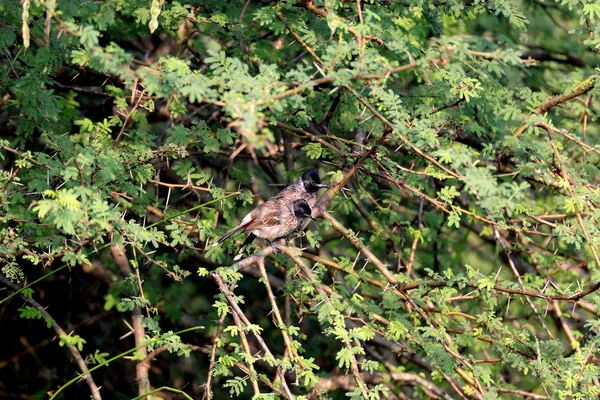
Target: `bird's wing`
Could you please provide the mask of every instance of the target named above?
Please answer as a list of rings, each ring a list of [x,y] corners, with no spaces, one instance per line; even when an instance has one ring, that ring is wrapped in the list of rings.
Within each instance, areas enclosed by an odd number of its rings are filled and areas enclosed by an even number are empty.
[[[270,204],[264,203],[262,208],[253,211],[253,217],[251,221],[245,227],[245,231],[250,231],[267,227],[270,227],[279,225],[281,221],[281,209],[280,205],[276,202],[271,202]]]

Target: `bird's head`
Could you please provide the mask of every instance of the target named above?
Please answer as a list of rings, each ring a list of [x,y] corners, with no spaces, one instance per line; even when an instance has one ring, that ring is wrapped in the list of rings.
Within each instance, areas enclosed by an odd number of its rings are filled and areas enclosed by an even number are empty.
[[[297,219],[302,220],[309,218],[316,220],[316,219],[312,214],[312,210],[309,204],[305,200],[301,199],[295,201],[292,205],[292,211],[294,215]]]
[[[302,174],[301,179],[303,185],[305,189],[308,193],[315,193],[321,188],[328,188],[328,185],[322,183],[316,168],[311,168]]]

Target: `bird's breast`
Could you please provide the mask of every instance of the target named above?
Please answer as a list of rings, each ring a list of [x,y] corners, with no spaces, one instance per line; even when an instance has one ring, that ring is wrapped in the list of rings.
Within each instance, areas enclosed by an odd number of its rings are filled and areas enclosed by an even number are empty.
[[[281,234],[283,226],[279,225],[271,226],[258,228],[251,231],[251,232],[258,237],[272,241],[273,240],[282,236]]]

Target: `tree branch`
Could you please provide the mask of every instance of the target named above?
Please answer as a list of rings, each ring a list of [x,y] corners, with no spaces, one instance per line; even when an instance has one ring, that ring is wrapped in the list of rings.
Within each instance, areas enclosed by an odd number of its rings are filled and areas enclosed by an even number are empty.
[[[306,277],[308,281],[313,283],[318,293],[323,297],[323,301],[331,305],[328,293],[324,290],[323,286],[314,276],[312,272],[295,252],[295,250],[287,247],[280,247],[281,250],[293,260]],[[368,388],[360,376],[356,357],[352,352],[350,359],[351,370],[354,377],[356,385],[359,387],[364,398],[369,398],[369,390]],[[348,350],[352,350],[351,344],[347,342],[345,345]]]
[[[247,327],[251,327],[252,325],[235,300],[229,291],[220,275],[217,273],[212,273],[211,276],[215,281],[220,291],[225,297],[232,308],[232,314],[234,318],[239,318]],[[266,344],[263,338],[258,334],[254,335],[266,355],[274,358],[274,356]],[[281,393],[284,397],[288,397],[289,388],[287,388]],[[287,387],[287,383],[284,378],[280,383],[285,387]],[[248,368],[253,372],[253,366],[250,364]],[[242,332],[243,332],[241,325],[237,328]],[[248,348],[247,353],[252,356]],[[245,261],[254,257],[248,257]],[[239,266],[242,262],[236,264]],[[256,381],[253,376],[253,381]]]
[[[83,375],[83,377],[90,389],[93,400],[101,400],[100,390],[96,385],[86,365],[85,361],[78,350],[74,345],[66,343],[66,345],[71,353]],[[24,300],[39,311],[43,315],[46,320],[51,321],[52,327],[60,339],[61,336],[69,336],[58,324],[46,310],[45,308],[41,306],[38,302],[28,297],[23,297]],[[18,291],[20,288],[1,273],[0,274],[0,281],[10,288],[14,291]]]
[[[331,187],[323,195],[317,203],[313,211],[313,216],[319,216],[326,211],[327,207],[332,199],[336,197],[345,185],[348,180],[355,174],[367,158],[369,158],[384,141],[391,131],[391,129],[386,129],[375,145],[368,149],[344,175],[339,181],[333,183]]]
[[[538,114],[543,114],[554,106],[568,102],[570,100],[588,92],[594,88],[596,76],[591,76],[583,81],[576,87],[574,91],[568,94],[556,97],[549,100],[543,103],[535,109],[533,115]],[[514,134],[513,136],[518,138],[523,134],[526,128],[526,124],[524,121]]]
[[[138,352],[145,358],[147,355],[147,347],[142,345],[145,341],[145,328],[143,328],[141,311],[139,306],[135,305],[132,314],[132,330],[134,338],[135,347],[139,347]],[[139,361],[141,362],[136,363],[136,380],[138,387],[138,395],[142,395],[150,390],[149,374],[150,362]],[[126,255],[125,250],[122,246],[112,245],[108,248],[123,277],[126,277],[132,273],[130,265]]]

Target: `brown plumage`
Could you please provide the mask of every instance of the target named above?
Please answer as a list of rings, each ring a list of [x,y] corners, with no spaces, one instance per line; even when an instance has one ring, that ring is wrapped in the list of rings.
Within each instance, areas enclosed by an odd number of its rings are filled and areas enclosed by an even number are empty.
[[[213,244],[215,247],[238,231],[243,230],[250,233],[240,250],[253,241],[256,236],[265,239],[271,244],[275,240],[285,236],[298,229],[304,222],[306,218],[312,217],[312,208],[316,202],[316,193],[320,188],[329,186],[321,183],[317,170],[313,168],[303,173],[300,178],[273,197],[250,212],[241,222]]]
[[[274,251],[276,251],[272,241],[284,237],[300,228],[304,223],[307,218],[316,219],[312,215],[312,211],[307,202],[303,199],[297,199],[289,207],[281,201],[263,203],[256,208],[233,230],[229,232],[213,245],[213,248],[232,234],[241,229],[250,233],[241,247],[234,260],[241,258],[243,248],[250,243],[257,237],[265,239],[272,247]]]
[[[296,181],[285,188],[279,193],[270,199],[268,202],[273,201],[282,201],[287,204],[291,205],[295,200],[304,199],[312,209],[316,203],[316,194],[320,188],[326,188],[330,186],[322,183],[319,176],[317,168],[311,168],[302,174]]]

